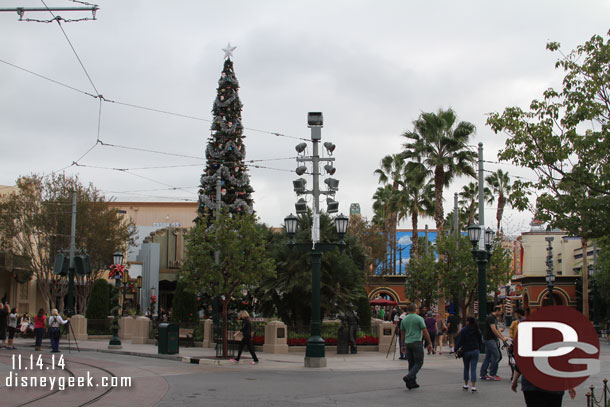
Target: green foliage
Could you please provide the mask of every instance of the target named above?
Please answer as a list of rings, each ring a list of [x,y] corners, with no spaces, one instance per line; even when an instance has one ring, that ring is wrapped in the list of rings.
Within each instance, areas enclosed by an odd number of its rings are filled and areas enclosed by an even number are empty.
[[[405,295],[411,301],[419,300],[427,306],[435,302],[439,293],[439,277],[436,258],[435,257],[434,250],[430,249],[428,251],[424,250],[422,245],[418,255],[410,257],[408,267],[406,272],[405,289]]]
[[[606,316],[610,316],[610,237],[606,237],[596,241],[600,251],[597,261],[596,268],[597,270],[594,276],[598,283],[599,290],[599,294],[606,306],[605,312]]]
[[[272,278],[275,274],[274,261],[267,255],[265,245],[264,236],[255,225],[255,217],[251,215],[232,216],[223,211],[218,221],[212,219],[208,228],[208,220],[204,219],[197,223],[187,234],[187,248],[185,264],[180,274],[179,279],[191,293],[201,292],[211,296],[224,296],[226,304],[244,287],[258,285],[263,278]],[[219,264],[215,263],[215,252],[219,252]]]
[[[267,236],[268,253],[275,259],[277,270],[277,277],[266,278],[256,291],[256,297],[260,299],[261,311],[266,315],[277,315],[288,325],[309,325],[311,310],[311,254],[288,246],[287,234],[268,231]],[[333,316],[338,313],[356,308],[358,299],[363,296],[364,279],[367,256],[358,239],[348,233],[344,239],[347,244],[342,255],[338,249],[323,253],[321,265],[321,314]],[[333,221],[328,215],[322,214],[320,219],[321,239],[323,243],[334,242],[338,240]],[[311,214],[299,216],[299,227],[295,241],[300,242],[310,241],[311,233]]]
[[[363,328],[369,329],[371,325],[371,321],[372,315],[368,296],[364,295],[364,296],[359,297],[356,303],[356,308],[359,320],[359,325]]]
[[[180,323],[185,322],[196,322],[199,320],[197,299],[195,294],[186,290],[187,286],[183,280],[180,280],[177,284],[173,299],[172,312],[172,320]]]
[[[105,319],[109,315],[111,286],[105,279],[101,278],[94,282],[87,306],[86,314],[86,318],[91,319]]]
[[[539,220],[550,222],[551,227],[556,227],[585,238],[592,238],[610,235],[610,129],[610,42],[597,35],[559,60],[555,66],[565,72],[562,90],[547,89],[540,100],[532,100],[528,111],[517,107],[508,107],[501,113],[492,113],[486,122],[496,133],[503,132],[508,134],[504,149],[499,152],[499,159],[532,169],[539,178],[534,182],[518,180],[514,184],[515,193],[511,197],[518,208],[532,207],[526,192],[533,192],[537,194],[536,213]],[[546,48],[555,52],[560,48],[558,43],[549,43]]]

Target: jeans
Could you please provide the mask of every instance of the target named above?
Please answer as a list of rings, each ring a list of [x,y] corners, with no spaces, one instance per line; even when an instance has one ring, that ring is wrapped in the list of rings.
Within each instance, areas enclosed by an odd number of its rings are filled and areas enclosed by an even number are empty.
[[[464,382],[468,382],[469,380],[475,384],[477,377],[476,375],[477,371],[477,367],[480,351],[478,350],[472,350],[464,352],[463,359],[464,368],[463,373]],[[470,372],[470,378],[468,377]]]
[[[61,334],[60,332],[60,328],[51,327],[49,331],[50,340],[51,342],[51,346],[53,351],[59,351],[59,342]]]
[[[41,348],[43,337],[45,332],[45,328],[34,328],[36,340],[35,338],[35,346],[39,348],[40,346]]]
[[[484,343],[486,351],[485,358],[482,364],[480,372],[480,377],[486,377],[488,368],[489,366],[489,376],[496,376],[497,374],[500,355],[497,340],[493,339],[491,340],[485,340]]]
[[[406,377],[414,381],[416,380],[416,376],[419,371],[423,365],[424,357],[424,352],[423,348],[422,341],[416,341],[412,342],[406,343],[406,348],[408,364],[409,371]]]

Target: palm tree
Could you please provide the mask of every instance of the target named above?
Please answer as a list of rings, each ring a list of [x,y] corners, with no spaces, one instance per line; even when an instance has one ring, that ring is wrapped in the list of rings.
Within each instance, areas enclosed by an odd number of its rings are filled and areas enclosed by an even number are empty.
[[[391,215],[393,208],[393,193],[392,188],[389,184],[383,187],[378,187],[373,197],[373,207],[374,215],[372,220],[373,224],[381,228],[388,244],[385,247],[389,246],[389,242],[391,239],[391,229],[390,225],[391,221]],[[384,271],[388,269],[387,255],[383,257],[385,258],[383,265]]]
[[[396,229],[399,215],[399,211],[397,195],[400,189],[402,181],[404,178],[405,162],[401,154],[386,155],[381,161],[381,167],[374,172],[378,177],[378,182],[383,185],[387,185],[391,187],[391,191],[393,196],[389,197],[391,202],[390,208],[390,212],[385,215],[389,216],[389,233],[390,259],[394,269],[396,262]]]
[[[403,188],[400,193],[398,207],[407,209],[400,216],[399,221],[410,212],[413,231],[412,236],[412,251],[414,256],[418,257],[418,219],[420,215],[426,215],[433,216],[434,212],[434,185],[430,177],[430,171],[422,164],[415,161],[407,163],[405,174],[405,180],[402,182]]]
[[[439,109],[438,113],[422,113],[414,123],[414,129],[403,134],[407,141],[403,146],[404,150],[403,157],[408,158],[418,158],[434,175],[435,205],[434,217],[439,236],[443,234],[444,226],[443,195],[444,187],[449,185],[456,176],[465,175],[476,176],[473,164],[476,158],[476,153],[468,149],[469,138],[475,132],[475,125],[463,121],[456,124],[457,116],[452,109],[445,110]]]
[[[500,226],[506,204],[511,205],[510,195],[513,191],[513,187],[508,172],[503,172],[500,168],[497,171],[487,176],[485,179],[490,186],[494,193],[498,196],[496,217],[498,234],[500,232]]]
[[[462,190],[459,194],[460,198],[461,198],[459,202],[460,206],[466,208],[468,216],[467,226],[471,226],[474,223],[476,212],[479,206],[479,195],[478,182],[471,182],[463,187]],[[484,199],[489,203],[494,203],[494,198],[489,188],[485,187],[484,190]]]

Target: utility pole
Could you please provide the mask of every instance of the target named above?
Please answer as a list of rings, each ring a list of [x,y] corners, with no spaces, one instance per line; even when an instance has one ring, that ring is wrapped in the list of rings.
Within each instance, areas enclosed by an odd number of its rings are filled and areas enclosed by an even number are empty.
[[[73,192],[72,207],[71,230],[70,241],[69,254],[68,287],[68,301],[67,314],[70,318],[74,313],[74,286],[75,264],[76,245],[75,241],[76,227],[76,207],[77,195],[76,191]]]
[[[479,243],[479,250],[485,250],[484,241],[484,237],[483,239],[485,228],[484,211],[485,207],[484,206],[485,202],[484,191],[485,186],[483,161],[483,143],[479,141],[478,148],[478,171],[479,205],[479,223],[482,232],[481,237]],[[479,308],[481,305],[479,303]]]

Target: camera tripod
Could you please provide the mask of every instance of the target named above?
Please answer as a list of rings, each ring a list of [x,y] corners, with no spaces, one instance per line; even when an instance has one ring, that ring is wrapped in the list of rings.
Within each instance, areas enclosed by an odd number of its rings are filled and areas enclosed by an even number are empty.
[[[68,320],[67,324],[67,328],[63,329],[65,334],[67,330],[68,345],[69,353],[71,353],[71,345],[70,334],[72,334],[72,337],[74,341],[74,343],[78,352],[80,352],[80,349],[73,329],[70,321]]]

